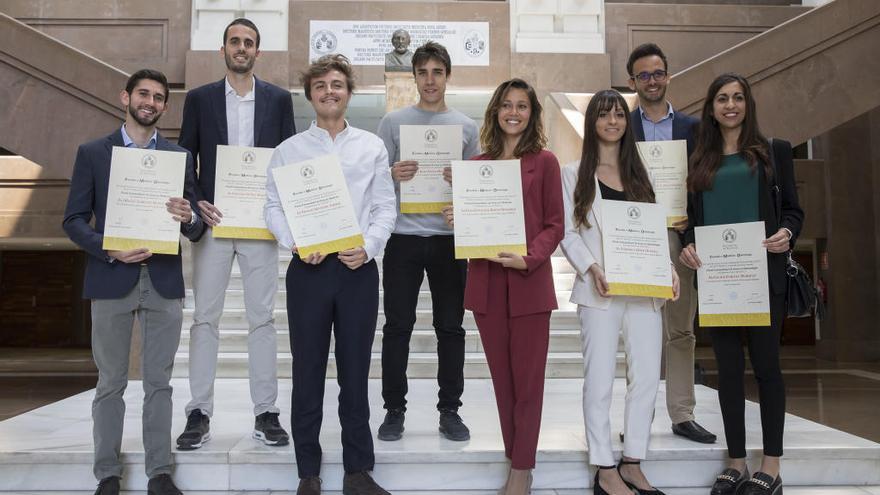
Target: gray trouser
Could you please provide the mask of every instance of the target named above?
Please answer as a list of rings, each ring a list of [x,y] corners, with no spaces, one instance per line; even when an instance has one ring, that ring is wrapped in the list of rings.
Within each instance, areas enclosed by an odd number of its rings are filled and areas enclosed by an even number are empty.
[[[142,368],[144,396],[142,421],[145,458],[145,470],[148,477],[172,472],[171,446],[172,390],[170,382],[175,354],[179,344],[182,322],[182,299],[165,299],[158,293],[151,282],[147,267],[142,267],[137,285],[125,297],[118,299],[92,299],[92,349],[99,376],[92,408],[95,457],[93,471],[98,480],[112,475],[122,477],[123,469],[120,456],[125,408],[123,395],[128,382],[129,357],[134,319],[137,315],[142,335]]]
[[[681,263],[678,258],[682,247],[678,234],[669,228],[669,237],[670,255],[680,279],[680,295],[677,301],[667,301],[663,308],[663,336],[666,366],[665,373],[667,410],[672,423],[678,423],[694,420],[695,397],[694,392],[694,359],[695,337],[693,323],[698,303],[697,292],[694,286],[695,272]]]
[[[197,408],[209,416],[213,416],[214,388],[220,339],[219,326],[232,267],[233,259],[237,258],[242,277],[245,310],[248,323],[248,362],[251,399],[254,405],[254,415],[270,412],[277,413],[277,338],[274,323],[274,304],[279,279],[278,246],[275,241],[230,239],[215,239],[210,228],[198,243],[193,243],[193,287],[195,306],[189,344],[189,381],[192,398],[185,408],[186,415]]]

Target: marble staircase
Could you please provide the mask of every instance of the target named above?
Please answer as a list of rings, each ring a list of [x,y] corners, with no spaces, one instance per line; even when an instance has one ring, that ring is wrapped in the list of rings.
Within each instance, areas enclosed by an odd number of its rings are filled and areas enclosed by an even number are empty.
[[[551,337],[546,376],[556,378],[579,378],[583,376],[579,323],[574,305],[568,301],[576,273],[558,249],[552,260],[559,309],[553,312],[551,319]],[[247,343],[248,325],[245,315],[241,276],[238,264],[234,263],[226,297],[224,312],[220,324],[221,341],[218,359],[217,376],[221,378],[247,378]],[[417,309],[417,318],[412,340],[408,374],[409,378],[429,378],[437,375],[436,339],[432,325],[431,297],[426,278],[421,287]],[[287,378],[291,377],[291,359],[286,306],[285,274],[291,255],[283,250],[279,255],[279,290],[276,296],[275,325],[278,332],[278,377]],[[489,374],[473,315],[467,310],[463,325],[467,333],[466,344],[465,378],[488,378]],[[174,377],[188,377],[188,350],[194,305],[192,290],[188,288],[184,308],[184,321],[180,347],[175,362]],[[377,258],[380,274],[380,306],[371,365],[371,377],[381,377],[381,330],[384,323],[381,283],[381,254]],[[618,377],[625,376],[623,352],[618,352]],[[335,362],[331,351],[327,376],[335,377]]]

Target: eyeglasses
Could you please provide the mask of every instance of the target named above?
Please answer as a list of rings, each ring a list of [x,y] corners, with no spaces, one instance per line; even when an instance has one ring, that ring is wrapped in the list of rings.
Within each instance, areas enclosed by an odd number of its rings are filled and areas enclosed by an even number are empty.
[[[664,81],[667,77],[667,71],[658,69],[653,72],[641,72],[631,77],[633,80],[637,79],[644,83],[648,82],[653,76],[654,81],[660,82]]]

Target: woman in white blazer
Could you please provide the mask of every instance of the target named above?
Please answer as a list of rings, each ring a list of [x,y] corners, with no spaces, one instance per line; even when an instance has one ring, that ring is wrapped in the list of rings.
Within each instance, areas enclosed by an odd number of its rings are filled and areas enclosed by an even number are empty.
[[[661,308],[665,300],[656,298],[609,295],[603,267],[602,230],[602,208],[604,202],[616,200],[656,202],[647,170],[640,160],[632,132],[628,127],[629,108],[618,91],[604,90],[593,96],[586,110],[584,140],[581,160],[564,166],[562,176],[564,192],[565,236],[561,244],[563,252],[577,272],[570,301],[578,305],[585,370],[583,394],[585,427],[589,447],[590,463],[598,467],[594,482],[594,494],[663,494],[649,483],[640,468],[639,462],[646,457],[657,390],[659,385],[662,338]],[[622,330],[625,342],[629,383],[626,396],[624,449],[621,461],[615,467],[609,418],[619,336]],[[671,264],[674,297],[678,298],[678,278]]]

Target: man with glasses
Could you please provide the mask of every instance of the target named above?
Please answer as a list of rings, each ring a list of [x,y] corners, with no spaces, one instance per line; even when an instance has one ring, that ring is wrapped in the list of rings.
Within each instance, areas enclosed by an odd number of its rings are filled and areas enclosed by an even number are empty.
[[[667,301],[662,310],[663,315],[666,392],[667,409],[671,420],[673,433],[700,443],[714,443],[717,437],[698,424],[694,416],[695,399],[694,390],[694,355],[695,339],[693,323],[697,307],[697,298],[694,283],[695,272],[683,265],[678,260],[682,245],[681,236],[688,225],[686,220],[674,225],[668,232],[670,252],[680,279],[680,295],[678,301]],[[639,105],[631,114],[630,121],[638,141],[686,140],[688,157],[692,153],[694,145],[694,131],[698,120],[683,113],[675,111],[666,99],[666,91],[668,83],[668,66],[666,56],[656,44],[648,43],[639,46],[632,51],[627,62],[629,88],[637,92]]]

